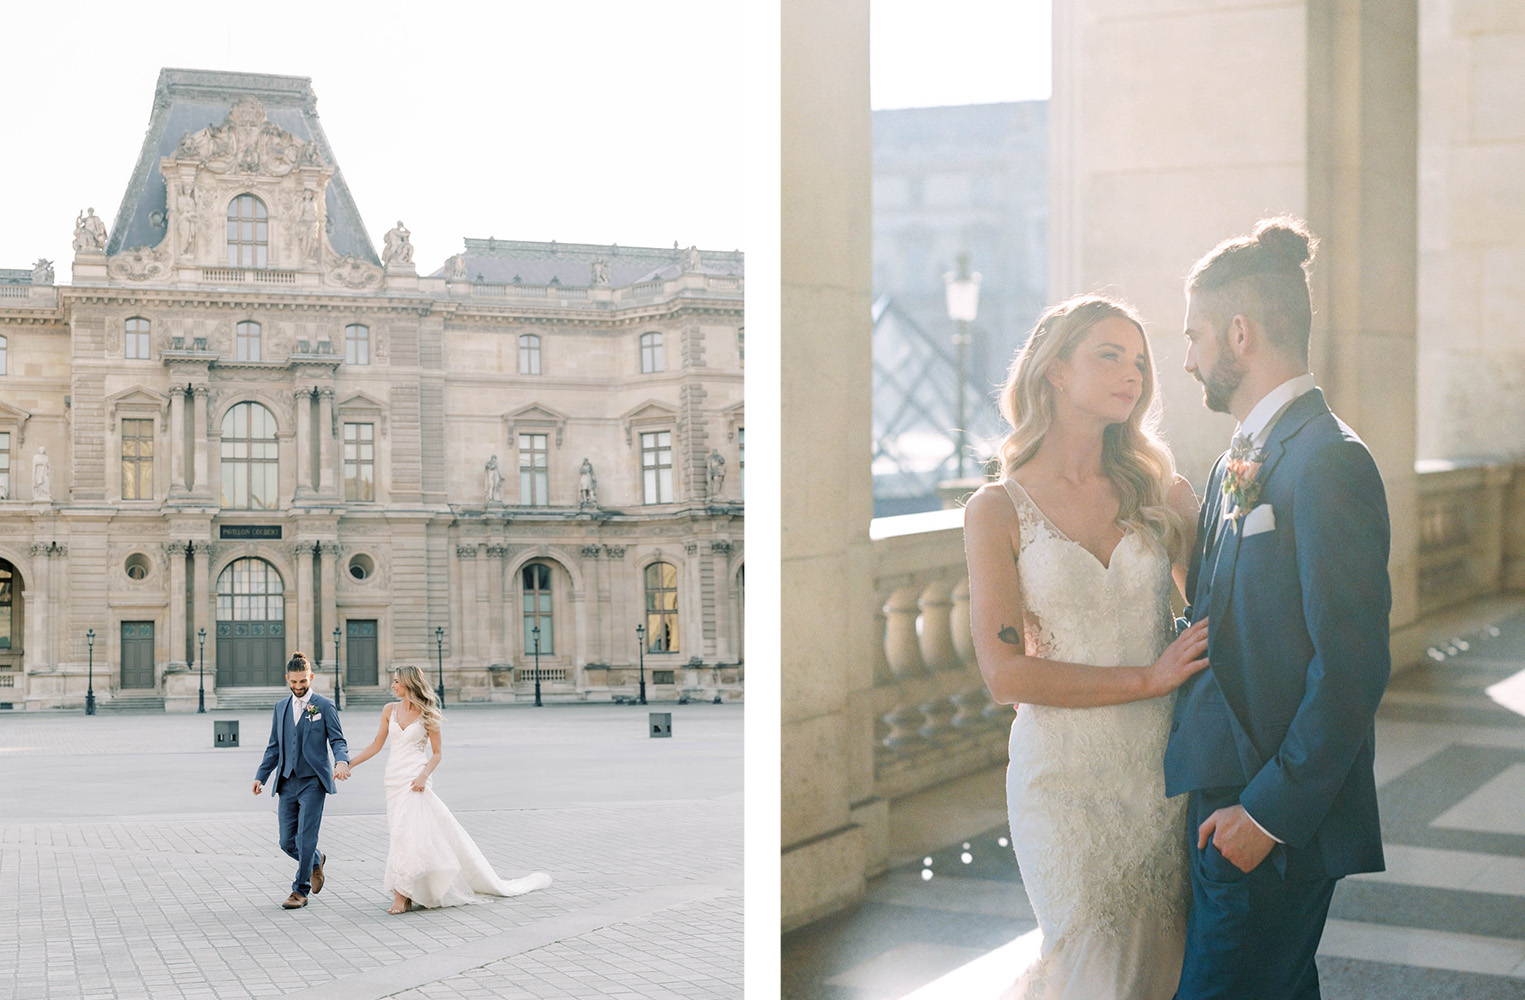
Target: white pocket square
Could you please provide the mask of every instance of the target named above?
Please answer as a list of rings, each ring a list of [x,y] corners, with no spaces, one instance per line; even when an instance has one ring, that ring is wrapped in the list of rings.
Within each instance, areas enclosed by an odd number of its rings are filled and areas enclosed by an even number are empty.
[[[1273,508],[1268,504],[1261,504],[1251,509],[1244,517],[1240,537],[1245,538],[1258,534],[1275,530],[1275,518]]]

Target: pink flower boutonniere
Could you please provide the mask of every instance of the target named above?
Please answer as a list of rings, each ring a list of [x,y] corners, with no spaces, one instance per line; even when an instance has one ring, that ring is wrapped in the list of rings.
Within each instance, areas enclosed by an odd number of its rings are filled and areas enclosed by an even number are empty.
[[[306,714],[310,721],[316,718],[320,713],[319,707],[314,704],[309,704],[305,710]]]
[[[1225,516],[1231,518],[1241,518],[1257,505],[1260,499],[1261,485],[1256,479],[1265,458],[1264,453],[1254,449],[1249,438],[1241,435],[1234,438],[1228,456],[1222,490],[1233,507]]]

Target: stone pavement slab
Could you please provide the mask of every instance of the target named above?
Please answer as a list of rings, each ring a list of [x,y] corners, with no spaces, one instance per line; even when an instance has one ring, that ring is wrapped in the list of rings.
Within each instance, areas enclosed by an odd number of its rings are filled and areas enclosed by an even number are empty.
[[[447,712],[445,756],[436,775],[436,789],[502,876],[549,871],[556,884],[524,896],[391,917],[381,885],[387,841],[379,759],[360,768],[327,804],[320,843],[329,856],[327,886],[301,911],[280,910],[294,867],[276,846],[274,801],[248,789],[268,732],[269,713],[241,715],[242,748],[212,750],[210,716],[95,716],[42,714],[0,719],[0,899],[0,969],[0,1000],[71,998],[258,998],[298,994],[358,1000],[386,997],[740,997],[742,993],[741,706],[673,706],[674,739],[649,740],[643,709],[616,706],[464,707]],[[377,712],[344,713],[353,750],[370,741]]]

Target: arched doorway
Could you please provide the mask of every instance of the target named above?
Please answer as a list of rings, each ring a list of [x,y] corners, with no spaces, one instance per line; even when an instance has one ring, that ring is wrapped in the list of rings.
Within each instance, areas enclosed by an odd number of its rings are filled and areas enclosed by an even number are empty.
[[[23,582],[19,573],[9,561],[0,558],[0,703],[11,704],[23,669],[24,602],[22,594]]]
[[[251,557],[236,560],[223,569],[217,580],[216,652],[220,686],[278,686],[283,683],[286,648],[284,625],[284,584],[279,572],[265,560]]]

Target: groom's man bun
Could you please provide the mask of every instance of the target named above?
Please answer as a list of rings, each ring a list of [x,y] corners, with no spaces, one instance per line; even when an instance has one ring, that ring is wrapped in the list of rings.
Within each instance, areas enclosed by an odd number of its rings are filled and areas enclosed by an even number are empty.
[[[1311,301],[1308,285],[1308,272],[1319,243],[1304,221],[1288,215],[1258,221],[1251,235],[1227,239],[1197,261],[1186,279],[1186,293],[1202,296],[1219,322],[1221,336],[1234,315],[1242,314],[1254,319],[1283,352],[1306,363],[1311,325]]]
[[[311,664],[307,656],[303,653],[298,651],[293,653],[286,665],[286,673],[296,673],[305,672],[311,669]]]

